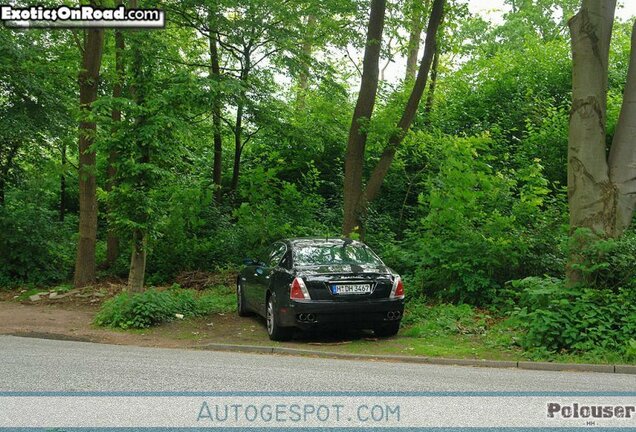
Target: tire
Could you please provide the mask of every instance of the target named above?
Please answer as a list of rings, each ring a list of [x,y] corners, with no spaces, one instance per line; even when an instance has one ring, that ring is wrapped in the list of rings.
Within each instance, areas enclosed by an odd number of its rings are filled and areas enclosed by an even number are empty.
[[[239,280],[237,283],[237,310],[238,316],[242,317],[246,317],[251,315],[249,311],[246,306],[244,294],[243,289],[242,282]]]
[[[281,327],[278,323],[276,311],[275,300],[275,294],[273,294],[267,299],[266,312],[266,322],[268,335],[271,340],[276,341],[285,341],[290,340],[293,332],[293,328],[287,327]]]
[[[374,328],[374,332],[377,337],[382,337],[382,338],[395,336],[398,332],[400,327],[400,322],[398,321]]]

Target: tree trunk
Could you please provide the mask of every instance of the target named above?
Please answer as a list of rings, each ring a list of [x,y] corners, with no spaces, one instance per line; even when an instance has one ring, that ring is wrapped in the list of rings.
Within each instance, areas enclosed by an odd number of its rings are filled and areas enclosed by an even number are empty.
[[[252,48],[246,47],[243,56],[243,69],[240,76],[241,86],[241,90],[239,94],[234,132],[235,149],[233,167],[233,171],[230,190],[233,194],[237,190],[238,186],[240,171],[240,164],[243,147],[243,143],[242,136],[243,128],[242,124],[243,120],[248,79],[251,66],[250,63],[250,49]]]
[[[302,47],[302,52],[303,56],[301,69],[298,80],[298,87],[296,99],[296,103],[297,109],[301,110],[305,108],[306,96],[309,86],[309,62],[311,58],[313,50],[313,31],[316,24],[316,18],[313,14],[308,16],[305,25],[305,30],[307,33],[305,36]]]
[[[384,150],[369,179],[365,193],[362,198],[362,202],[361,207],[366,210],[366,205],[377,197],[385,177],[391,165],[393,158],[398,147],[401,143],[409,129],[415,116],[427,82],[437,44],[437,32],[443,17],[445,0],[434,0],[427,30],[424,52],[415,83],[402,116],[397,126],[397,131],[390,137],[388,145]]]
[[[343,235],[348,236],[353,232],[361,229],[359,205],[363,187],[362,183],[365,151],[367,136],[367,128],[375,105],[379,74],[379,62],[384,24],[386,4],[385,0],[372,0],[363,63],[363,70],[359,94],[355,108],[349,134],[345,162],[344,185],[344,208]]]
[[[430,77],[430,81],[429,88],[425,105],[425,110],[426,118],[425,118],[427,125],[430,124],[430,114],[431,114],[434,101],[435,92],[437,84],[438,72],[439,66],[440,50],[439,45],[437,45],[435,51],[433,59],[431,72]]]
[[[66,142],[62,142],[61,155],[61,168],[62,172],[60,178],[60,184],[59,207],[59,218],[60,222],[63,222],[65,218],[66,208],[66,175],[65,177],[66,170],[67,158],[66,154],[67,148]]]
[[[630,62],[627,79],[620,116],[615,132],[609,156],[609,166],[610,178],[617,191],[615,209],[614,225],[610,236],[619,237],[631,223],[636,206],[636,68],[636,22],[632,30]]]
[[[235,149],[233,165],[233,172],[230,189],[232,193],[237,190],[238,186],[240,170],[240,164],[242,149],[242,128],[243,112],[244,106],[241,100],[237,108],[235,128],[234,131]]]
[[[612,230],[615,194],[614,187],[610,181],[605,147],[606,137],[606,116],[609,50],[616,0],[584,0],[581,10],[568,22],[571,34],[573,66],[572,77],[573,87],[569,129],[568,162],[568,201],[570,213],[570,229],[572,234],[579,228],[589,228],[594,235],[604,236]],[[577,236],[579,244],[572,248],[566,272],[570,284],[580,282],[584,275],[575,267],[581,260],[578,251],[586,246],[584,237]]]
[[[407,81],[411,81],[415,79],[416,72],[421,40],[421,35],[424,23],[423,18],[428,8],[430,0],[426,0],[423,4],[419,1],[413,0],[411,3],[412,10],[411,25],[407,49],[407,57],[406,74],[405,78]]]
[[[217,203],[221,201],[222,195],[222,143],[221,120],[221,106],[220,91],[217,91],[212,102],[213,137],[214,147],[213,176],[213,183],[215,187],[215,199]],[[218,49],[216,39],[217,35],[216,28],[216,11],[210,9],[209,13],[210,25],[210,29],[208,37],[209,41],[210,59],[210,73],[209,75],[212,85],[220,90],[220,69]]]
[[[94,283],[96,276],[95,253],[97,225],[97,207],[95,165],[96,159],[95,151],[91,148],[95,140],[96,125],[94,121],[88,118],[90,114],[91,106],[97,97],[99,74],[102,56],[104,33],[103,29],[86,29],[82,63],[82,69],[79,75],[81,122],[79,128],[79,237],[75,267],[74,286],[80,287]]]
[[[124,78],[124,68],[123,55],[125,47],[124,37],[121,30],[115,29],[115,61],[116,77],[113,89],[113,98],[121,98]],[[119,238],[115,230],[111,225],[112,215],[111,216],[112,209],[109,209],[109,224],[107,236],[106,266],[110,268],[114,265],[119,255]],[[106,184],[106,191],[110,193],[116,184],[116,165],[118,158],[118,154],[117,150],[113,148],[109,153],[107,173],[108,180]],[[121,111],[118,107],[112,110],[113,131],[113,135],[115,135],[120,125],[121,119]],[[121,5],[121,0],[116,3]]]
[[[144,285],[147,251],[147,237],[144,231],[140,230],[135,230],[133,233],[133,244],[128,281],[128,288],[130,292],[144,292]]]
[[[140,227],[133,230],[132,248],[128,282],[128,289],[132,292],[143,292],[147,257],[147,246],[149,215],[149,208],[143,208],[136,215],[136,222]],[[146,83],[151,80],[150,74],[153,69],[145,66],[141,51],[139,40],[133,46],[132,79],[133,83],[130,87],[132,96],[138,106],[144,106],[146,101]],[[149,188],[146,168],[150,161],[150,144],[144,136],[142,129],[146,121],[143,114],[137,117],[135,124],[134,138],[140,154],[139,162],[144,167],[140,171],[136,180],[135,188],[146,194],[150,193]],[[136,0],[131,0],[131,8],[136,7]]]
[[[7,179],[10,172],[13,166],[14,160],[17,154],[19,147],[19,142],[17,141],[11,145],[6,159],[6,163],[0,167],[0,206],[4,206],[5,202],[5,198]]]

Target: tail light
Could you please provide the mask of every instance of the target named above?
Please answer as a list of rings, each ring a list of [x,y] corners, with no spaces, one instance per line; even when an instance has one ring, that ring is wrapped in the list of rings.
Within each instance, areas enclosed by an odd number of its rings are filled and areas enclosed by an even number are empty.
[[[310,300],[311,298],[304,282],[301,277],[296,277],[291,284],[290,289],[290,299],[297,300]]]
[[[405,296],[403,283],[400,276],[395,276],[392,289],[390,296],[390,298],[395,299],[404,299]]]

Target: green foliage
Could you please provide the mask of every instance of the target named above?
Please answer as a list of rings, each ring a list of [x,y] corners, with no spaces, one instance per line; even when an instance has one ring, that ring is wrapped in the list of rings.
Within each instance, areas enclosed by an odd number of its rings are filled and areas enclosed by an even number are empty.
[[[572,264],[573,268],[580,270],[584,277],[586,286],[599,289],[608,289],[616,291],[622,288],[629,289],[636,289],[636,267],[634,263],[636,255],[636,231],[630,230],[618,239],[599,239],[588,230],[578,229],[572,237],[570,241],[569,247],[574,249],[578,255],[580,262]]]
[[[466,304],[458,305],[448,304],[428,305],[421,301],[413,301],[408,303],[402,323],[406,330],[402,331],[402,335],[410,337],[431,337],[447,335],[466,334],[483,334],[486,330],[486,322],[490,317],[486,314],[478,311],[474,308]]]
[[[110,299],[103,304],[94,321],[96,325],[126,329],[131,328],[146,328],[176,319],[176,314],[180,314],[186,317],[193,317],[216,313],[233,311],[235,307],[235,297],[233,291],[222,287],[216,289],[212,292],[206,292],[200,295],[192,290],[183,290],[176,285],[169,289],[162,291],[155,289],[149,289],[141,293],[122,293]]]
[[[440,143],[441,160],[438,173],[430,177],[427,183],[429,194],[420,196],[420,204],[427,210],[419,225],[411,234],[411,242],[417,245],[419,260],[415,269],[416,280],[427,294],[450,300],[480,304],[492,302],[498,289],[508,280],[537,271],[545,271],[554,266],[554,258],[560,263],[557,239],[560,234],[559,212],[548,196],[549,190],[541,172],[541,166],[536,162],[520,170],[493,170],[490,139],[484,137],[467,139],[442,139]],[[549,253],[553,259],[552,265],[541,260]]]
[[[568,288],[561,279],[530,277],[525,279],[513,282],[513,286],[519,293],[519,307],[512,315],[511,321],[525,332],[521,340],[521,345],[528,350],[539,349],[554,353],[575,352],[614,351],[633,357],[633,342],[636,331],[636,296],[634,290],[621,288],[616,291],[600,289],[578,287]]]
[[[64,222],[56,222],[56,213],[34,202],[22,201],[18,203],[11,202],[0,209],[0,285],[11,285],[23,282],[45,284],[66,280],[69,276],[75,257],[75,251],[74,232],[77,221],[76,217],[70,217]]]
[[[359,71],[354,63],[364,43],[363,25],[368,18],[368,2],[357,0],[226,1],[190,0],[169,5],[172,18],[162,32],[124,32],[123,77],[117,75],[114,32],[106,32],[99,95],[90,112],[97,125],[95,144],[99,207],[97,262],[103,263],[107,228],[121,237],[121,255],[113,267],[99,271],[104,276],[127,276],[132,231],[148,236],[147,282],[166,283],[183,271],[234,268],[246,257],[262,258],[264,246],[283,237],[339,234],[342,221],[343,165]],[[636,342],[616,326],[621,322],[631,331],[632,292],[636,289],[636,233],[630,232],[620,239],[587,242],[575,266],[585,275],[585,287],[569,290],[561,282],[567,254],[566,164],[572,64],[566,22],[578,6],[577,0],[518,1],[497,25],[469,13],[465,2],[449,1],[439,42],[441,54],[432,106],[422,106],[394,159],[380,194],[367,211],[365,239],[393,269],[403,274],[410,302],[405,322],[412,336],[480,335],[499,346],[516,344],[515,331],[524,330],[523,345],[533,351],[619,350],[627,359],[634,356]],[[77,79],[80,57],[73,32],[15,31],[0,25],[0,286],[54,284],[71,278],[77,240],[78,192],[77,164]],[[96,322],[113,327],[145,327],[173,319],[176,312],[189,316],[234,308],[231,290],[198,293],[173,289],[117,296],[105,304]],[[380,84],[375,113],[364,125],[369,134],[365,167],[373,167],[394,132],[412,85],[387,74]],[[621,107],[631,45],[631,24],[616,23],[612,40],[607,117],[608,144]],[[408,32],[423,2],[388,3],[382,57],[392,63],[404,52]],[[518,312],[505,326],[488,328],[488,314],[467,304]],[[222,137],[220,201],[211,179],[215,158],[214,131]],[[219,51],[220,75],[211,74],[211,39]],[[106,188],[110,154],[116,154],[114,186]],[[237,151],[240,155],[238,187],[231,183]],[[217,103],[222,108],[219,130],[210,117]],[[111,97],[114,85],[121,78],[122,97]],[[60,200],[66,205],[66,220],[59,222]],[[113,121],[113,109],[122,111],[121,121]],[[425,306],[423,298],[442,303],[437,306]],[[213,26],[218,37],[208,38]]]

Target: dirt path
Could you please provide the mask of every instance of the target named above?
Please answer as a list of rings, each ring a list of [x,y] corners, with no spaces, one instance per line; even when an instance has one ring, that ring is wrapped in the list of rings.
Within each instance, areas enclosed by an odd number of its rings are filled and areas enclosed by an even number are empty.
[[[373,340],[368,334],[360,333],[325,335],[304,334],[294,341],[282,344],[271,342],[267,337],[263,320],[257,317],[239,318],[234,314],[215,314],[199,319],[176,320],[151,329],[123,331],[99,328],[91,324],[98,309],[98,305],[59,303],[61,304],[31,303],[12,301],[0,301],[0,334],[72,340],[136,346],[176,348],[196,348],[212,343],[259,345],[281,345],[298,348],[326,349],[336,351],[343,349],[353,341]]]
[[[215,342],[240,343],[255,343],[257,339],[262,339],[258,321],[239,322],[225,315],[217,315],[195,320],[175,321],[153,329],[129,331],[118,331],[99,328],[92,325],[92,321],[97,309],[96,307],[63,304],[59,305],[45,304],[27,304],[9,301],[0,301],[0,334],[5,334],[117,344],[155,347],[190,348],[207,343]]]

